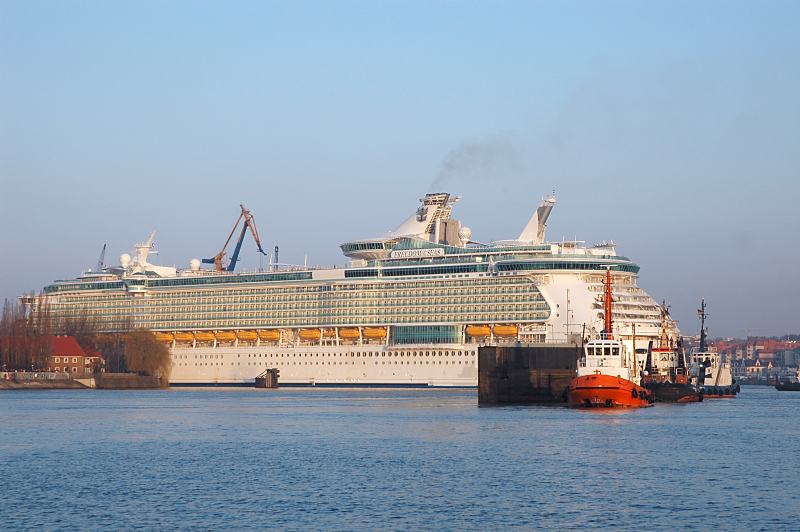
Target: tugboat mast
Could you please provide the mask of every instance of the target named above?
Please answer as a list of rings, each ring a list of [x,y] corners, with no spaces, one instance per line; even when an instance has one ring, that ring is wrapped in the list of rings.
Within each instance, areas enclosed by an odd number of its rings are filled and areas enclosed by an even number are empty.
[[[612,296],[611,279],[610,268],[606,270],[606,274],[604,300],[604,331],[607,338],[612,339]]]
[[[706,306],[704,300],[705,299],[701,299],[701,308],[697,311],[701,321],[700,340],[700,352],[706,352],[706,329],[704,324],[706,316]]]

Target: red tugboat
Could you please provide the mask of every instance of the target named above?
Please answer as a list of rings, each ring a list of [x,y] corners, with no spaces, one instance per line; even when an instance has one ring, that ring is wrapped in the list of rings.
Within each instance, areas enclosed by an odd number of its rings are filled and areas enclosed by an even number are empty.
[[[604,302],[604,329],[600,339],[586,342],[584,357],[578,364],[577,375],[570,384],[566,393],[568,406],[575,408],[590,407],[613,408],[637,408],[653,406],[653,395],[638,383],[639,378],[636,374],[634,357],[628,355],[622,342],[612,336],[612,296],[610,270],[607,270],[606,276]]]

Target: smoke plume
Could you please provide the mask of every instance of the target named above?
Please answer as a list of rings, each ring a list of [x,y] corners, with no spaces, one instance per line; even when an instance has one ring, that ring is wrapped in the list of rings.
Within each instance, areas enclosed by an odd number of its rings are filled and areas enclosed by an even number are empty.
[[[522,161],[521,150],[508,134],[476,141],[472,140],[465,141],[447,154],[435,179],[429,187],[429,192],[437,192],[456,183],[471,182],[480,180],[494,181],[516,174],[518,178],[523,166]]]

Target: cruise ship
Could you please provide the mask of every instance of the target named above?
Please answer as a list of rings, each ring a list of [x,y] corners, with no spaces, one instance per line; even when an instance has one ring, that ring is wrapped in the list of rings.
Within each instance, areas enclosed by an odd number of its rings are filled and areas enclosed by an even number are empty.
[[[588,245],[580,241],[548,242],[545,238],[546,223],[557,201],[553,195],[544,198],[516,239],[481,243],[472,240],[472,232],[451,215],[459,197],[446,193],[430,193],[400,226],[380,237],[347,242],[339,246],[350,263],[342,268],[314,268],[271,265],[266,271],[243,273],[204,269],[197,258],[185,269],[150,264],[154,235],[120,258],[120,265],[88,273],[74,280],[56,281],[30,300],[32,313],[46,307],[52,324],[90,315],[102,332],[111,333],[146,327],[170,347],[172,362],[170,381],[173,385],[250,383],[267,368],[278,368],[282,384],[347,385],[478,386],[478,348],[485,344],[573,342],[598,337],[604,323],[603,297],[605,273],[610,270],[613,286],[615,335],[632,349],[645,354],[648,343],[662,334],[661,307],[636,283],[640,266],[617,253],[615,243]],[[679,338],[676,324],[671,322],[671,334]]]

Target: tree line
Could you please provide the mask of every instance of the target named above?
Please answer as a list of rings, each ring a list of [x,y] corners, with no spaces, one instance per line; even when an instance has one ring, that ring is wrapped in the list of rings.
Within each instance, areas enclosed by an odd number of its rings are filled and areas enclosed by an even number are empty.
[[[149,330],[123,327],[122,332],[108,333],[103,331],[97,318],[88,312],[83,312],[74,317],[55,319],[41,298],[26,298],[30,303],[5,300],[0,317],[0,368],[7,370],[25,370],[42,369],[46,367],[47,357],[51,355],[52,346],[49,338],[54,335],[72,336],[87,353],[99,353],[106,362],[106,371],[116,373],[132,372],[145,375],[160,376],[164,381],[168,380],[171,363],[168,347],[157,340]],[[30,305],[36,305],[36,309],[31,309]]]

